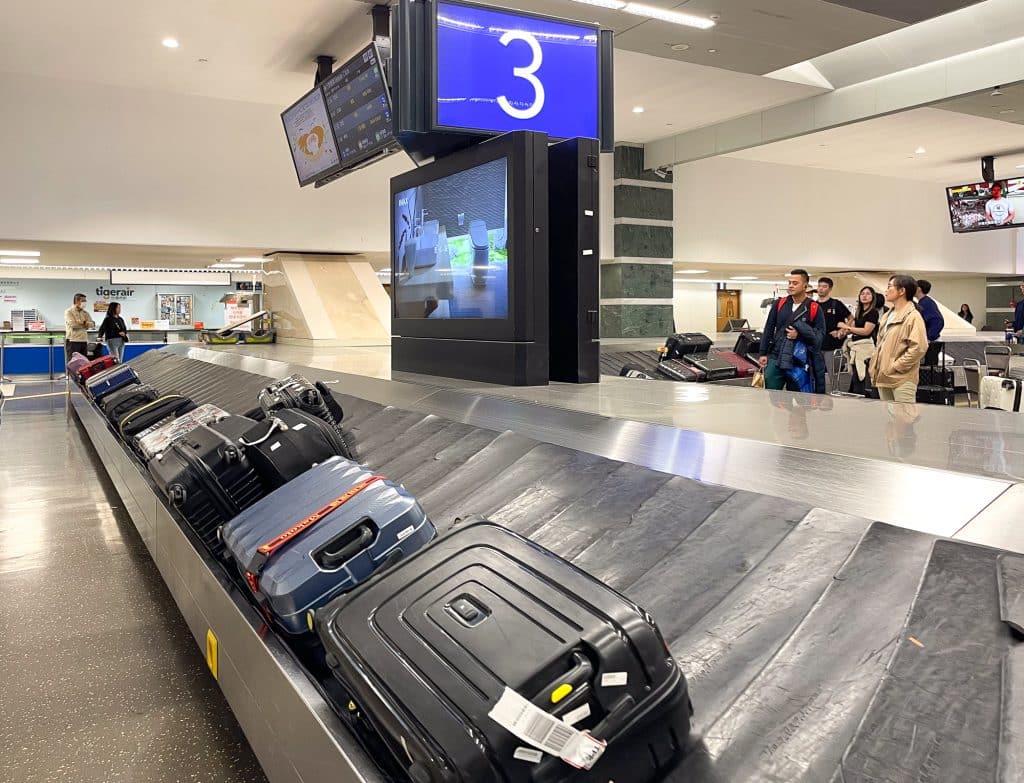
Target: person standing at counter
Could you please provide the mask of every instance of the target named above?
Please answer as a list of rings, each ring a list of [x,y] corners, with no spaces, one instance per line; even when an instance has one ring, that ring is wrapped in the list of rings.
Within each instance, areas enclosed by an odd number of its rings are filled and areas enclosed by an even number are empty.
[[[84,307],[87,298],[84,293],[75,293],[72,306],[65,311],[65,324],[66,338],[65,347],[67,360],[74,352],[85,356],[87,352],[88,340],[87,330],[95,327],[95,323]]]
[[[106,341],[111,354],[119,364],[123,362],[125,344],[128,340],[126,324],[121,317],[121,305],[117,302],[113,302],[109,305],[106,316],[99,327],[99,339]]]

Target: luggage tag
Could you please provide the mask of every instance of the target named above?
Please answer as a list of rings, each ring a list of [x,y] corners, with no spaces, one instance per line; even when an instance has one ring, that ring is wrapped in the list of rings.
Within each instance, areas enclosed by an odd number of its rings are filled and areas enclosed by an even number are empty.
[[[501,697],[488,714],[489,717],[522,741],[551,755],[556,756],[577,769],[591,769],[606,749],[606,742],[596,739],[587,732],[577,730],[561,719],[539,708],[520,694],[506,686]],[[516,758],[525,760],[524,755],[521,750]]]

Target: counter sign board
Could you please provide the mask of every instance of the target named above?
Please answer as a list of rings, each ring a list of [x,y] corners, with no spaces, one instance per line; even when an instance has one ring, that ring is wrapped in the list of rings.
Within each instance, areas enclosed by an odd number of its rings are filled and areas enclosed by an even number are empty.
[[[503,132],[525,130],[544,132],[554,138],[601,137],[601,69],[598,27],[543,18],[521,13],[451,2],[437,2],[434,28],[435,76],[434,126],[439,130],[457,130]]]

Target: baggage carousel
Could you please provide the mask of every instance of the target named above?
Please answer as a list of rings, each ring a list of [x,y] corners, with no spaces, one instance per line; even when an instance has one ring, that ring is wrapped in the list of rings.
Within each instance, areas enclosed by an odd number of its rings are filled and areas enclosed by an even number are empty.
[[[1011,626],[1022,622],[1024,557],[920,531],[911,503],[883,505],[892,525],[813,506],[797,486],[806,477],[807,457],[788,447],[694,436],[681,430],[489,396],[486,392],[342,375],[226,353],[174,345],[131,362],[146,382],[239,413],[252,409],[258,389],[295,371],[332,383],[364,463],[407,486],[442,531],[470,515],[482,514],[544,545],[623,592],[653,614],[690,683],[695,712],[689,755],[668,780],[704,783],[733,781],[1016,781],[1024,774],[1024,645]],[[379,768],[336,710],[329,684],[267,626],[237,582],[158,496],[144,467],[122,447],[92,403],[76,393],[71,402],[105,466],[270,781],[384,781]],[[969,493],[981,509],[1014,488],[1000,481],[887,463],[888,487],[912,495],[925,477]],[[772,492],[749,491],[743,477],[752,453],[778,483]]]

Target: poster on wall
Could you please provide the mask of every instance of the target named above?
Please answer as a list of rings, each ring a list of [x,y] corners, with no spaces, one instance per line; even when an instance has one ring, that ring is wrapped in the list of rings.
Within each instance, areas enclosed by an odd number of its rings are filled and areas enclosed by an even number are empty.
[[[157,295],[157,320],[169,322],[170,328],[190,327],[193,325],[193,296],[189,294],[171,294],[163,293]]]

